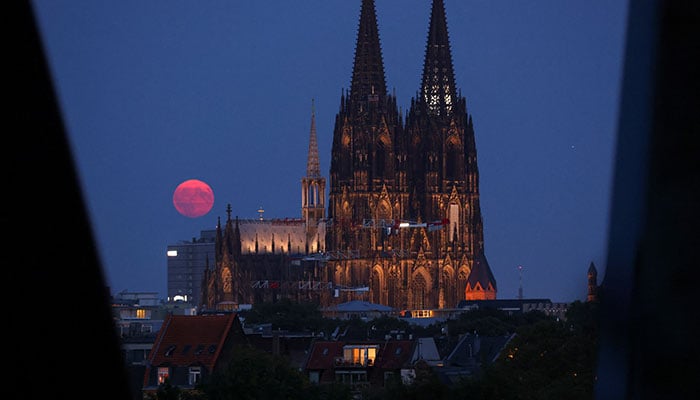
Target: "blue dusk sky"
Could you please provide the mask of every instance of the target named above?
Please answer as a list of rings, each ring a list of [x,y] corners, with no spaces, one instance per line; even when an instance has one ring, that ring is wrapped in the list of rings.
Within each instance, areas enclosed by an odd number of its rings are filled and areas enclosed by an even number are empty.
[[[301,217],[301,180],[305,173],[313,98],[315,111],[321,171],[327,180],[333,130],[342,92],[349,88],[361,0],[242,1],[238,0],[67,1],[33,0],[106,279],[113,293],[121,291],[156,291],[163,299],[167,294],[167,245],[198,237],[202,230],[214,229],[218,218],[225,219],[227,203],[240,218],[257,218],[262,205],[265,218]],[[498,283],[498,298],[517,298],[522,265],[523,295],[565,302],[585,299],[588,264],[595,262],[601,280],[604,275],[628,2],[620,0],[546,0],[524,1],[445,0],[456,82],[465,98],[475,126],[486,255]],[[387,85],[405,112],[420,87],[431,0],[375,0]],[[176,186],[187,179],[200,179],[211,185],[215,198],[213,209],[203,217],[189,218],[178,213],[171,200]]]

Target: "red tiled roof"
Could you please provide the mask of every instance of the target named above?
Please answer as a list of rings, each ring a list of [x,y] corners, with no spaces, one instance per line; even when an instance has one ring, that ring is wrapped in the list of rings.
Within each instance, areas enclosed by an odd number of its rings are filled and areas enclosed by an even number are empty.
[[[381,347],[380,352],[375,362],[375,367],[382,369],[396,369],[400,368],[410,360],[413,354],[414,340],[391,340]]]
[[[159,332],[149,357],[149,364],[153,366],[166,365],[176,366],[193,365],[202,365],[212,370],[234,322],[238,316],[234,313],[217,315],[168,315]]]
[[[344,342],[332,341],[319,341],[314,343],[305,369],[315,370],[320,369],[330,369],[334,368],[335,362],[335,357],[343,357],[343,350]]]

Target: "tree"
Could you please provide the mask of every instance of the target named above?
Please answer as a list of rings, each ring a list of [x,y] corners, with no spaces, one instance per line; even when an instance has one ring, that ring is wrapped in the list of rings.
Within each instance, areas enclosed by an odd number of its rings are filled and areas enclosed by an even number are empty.
[[[327,330],[332,323],[332,320],[323,318],[317,303],[307,302],[295,302],[288,299],[284,298],[276,302],[255,303],[251,309],[243,314],[246,324],[272,323],[273,329],[278,329],[298,331],[308,330],[317,331]]]
[[[224,370],[215,372],[208,383],[202,386],[209,400],[255,400],[278,399],[309,399],[318,398],[318,392],[301,372],[291,367],[286,359],[253,348],[243,347],[236,350],[230,362]]]

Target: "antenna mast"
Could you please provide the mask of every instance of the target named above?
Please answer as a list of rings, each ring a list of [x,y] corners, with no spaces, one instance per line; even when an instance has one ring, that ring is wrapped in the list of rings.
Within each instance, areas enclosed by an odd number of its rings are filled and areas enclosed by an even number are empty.
[[[518,299],[522,300],[523,299],[523,295],[522,276],[522,272],[523,268],[522,265],[518,265],[519,275],[519,282]]]

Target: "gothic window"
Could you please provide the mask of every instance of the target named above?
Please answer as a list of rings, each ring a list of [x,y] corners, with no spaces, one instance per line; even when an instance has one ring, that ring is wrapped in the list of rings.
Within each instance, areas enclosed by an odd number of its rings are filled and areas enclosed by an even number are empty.
[[[318,191],[317,186],[313,183],[308,186],[307,197],[307,205],[309,206],[313,206],[317,205]]]
[[[339,284],[344,284],[343,274],[342,267],[339,265],[337,265],[335,269],[335,276],[334,278],[335,282],[334,283],[338,285]]]
[[[398,274],[393,270],[389,275],[387,283],[388,301],[388,305],[395,307],[399,307],[399,279]]]
[[[390,222],[392,218],[391,212],[391,208],[389,203],[385,201],[381,201],[378,206],[377,217],[379,221],[381,221]]]
[[[460,149],[458,145],[454,140],[450,140],[447,145],[446,164],[445,178],[449,179],[454,180],[458,179],[464,171],[461,171],[461,165],[460,167],[459,157]]]
[[[371,298],[371,302],[377,304],[381,304],[381,290],[382,284],[380,271],[374,268],[372,275]]]
[[[458,277],[457,286],[459,290],[463,292],[466,288],[468,276],[468,272],[467,272],[466,268],[462,268],[459,272]]]
[[[222,271],[222,273],[221,280],[222,278],[223,289],[224,293],[231,293],[232,291],[232,282],[231,273],[229,269],[225,267]]]
[[[450,308],[456,306],[455,301],[455,283],[453,279],[452,274],[447,268],[443,273],[443,288],[444,296],[446,307]]]
[[[421,274],[417,274],[413,280],[412,289],[414,308],[417,309],[424,309],[427,303],[426,298],[427,292],[426,283],[424,278]]]
[[[460,217],[459,212],[459,205],[453,203],[449,205],[449,212],[448,216],[449,222],[449,228],[448,233],[449,237],[449,241],[454,241],[459,240],[459,228],[460,230],[459,221]],[[457,233],[458,237],[454,237],[456,231]]]
[[[386,165],[386,150],[382,142],[379,140],[375,153],[375,162],[374,164],[376,169],[375,172],[375,177],[382,177],[385,175]]]

